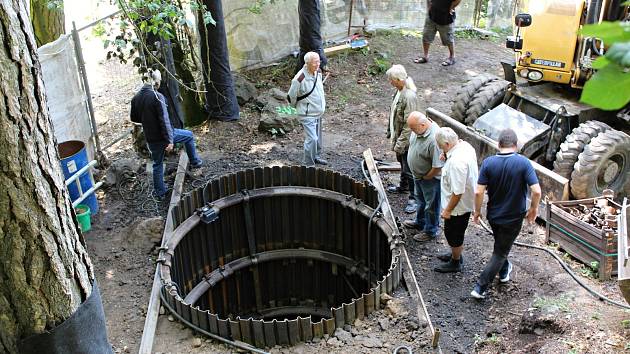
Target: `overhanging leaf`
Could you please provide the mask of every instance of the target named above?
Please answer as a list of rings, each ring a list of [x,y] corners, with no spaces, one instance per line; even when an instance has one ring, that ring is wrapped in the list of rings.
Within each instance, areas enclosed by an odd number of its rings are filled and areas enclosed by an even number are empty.
[[[592,67],[595,69],[602,69],[610,63],[606,56],[600,56],[592,63]]]
[[[600,38],[607,44],[611,44],[617,42],[621,42],[630,41],[630,25],[627,23],[622,23],[618,21],[614,22],[608,22],[606,21],[599,24],[585,25],[581,31],[582,35]]]
[[[586,82],[581,97],[580,101],[604,110],[616,110],[621,108],[630,102],[630,90],[627,89],[630,87],[630,73],[624,71],[622,67],[614,63],[610,63],[596,72],[591,79]]]

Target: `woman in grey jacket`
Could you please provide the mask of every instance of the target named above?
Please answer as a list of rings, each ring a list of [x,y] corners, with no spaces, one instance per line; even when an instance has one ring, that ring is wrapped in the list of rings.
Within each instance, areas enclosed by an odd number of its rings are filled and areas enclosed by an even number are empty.
[[[314,52],[309,52],[304,55],[305,64],[303,68],[296,74],[292,81],[288,94],[288,98],[291,105],[296,107],[298,116],[305,130],[304,153],[304,164],[312,167],[315,163],[324,165],[328,162],[321,157],[322,145],[322,117],[325,111],[326,103],[324,94],[322,73],[319,69],[320,63],[320,58],[318,53]]]
[[[389,186],[388,191],[395,193],[399,193],[410,192],[405,212],[410,214],[416,212],[417,206],[414,196],[414,186],[413,177],[410,169],[407,163],[407,154],[409,146],[409,139],[411,131],[407,124],[407,119],[410,113],[417,110],[417,89],[412,78],[407,75],[405,68],[401,65],[393,65],[386,73],[391,85],[397,89],[390,108],[389,122],[386,136],[390,139],[391,147],[401,165],[400,186]]]

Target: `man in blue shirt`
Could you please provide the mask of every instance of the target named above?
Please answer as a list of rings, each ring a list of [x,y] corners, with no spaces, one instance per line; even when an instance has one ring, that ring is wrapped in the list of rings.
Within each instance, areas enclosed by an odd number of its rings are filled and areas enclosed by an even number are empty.
[[[482,203],[486,189],[488,193],[487,218],[493,231],[495,242],[492,256],[478,280],[470,296],[480,299],[485,298],[487,288],[498,272],[501,284],[509,281],[512,265],[507,258],[514,242],[520,232],[524,217],[532,224],[537,217],[539,204],[541,197],[541,189],[534,169],[530,161],[517,153],[517,137],[513,129],[504,129],[499,136],[499,151],[497,155],[486,158],[482,163],[476,188],[473,221],[479,223]],[[526,207],[528,186],[531,192],[531,205],[527,211]]]

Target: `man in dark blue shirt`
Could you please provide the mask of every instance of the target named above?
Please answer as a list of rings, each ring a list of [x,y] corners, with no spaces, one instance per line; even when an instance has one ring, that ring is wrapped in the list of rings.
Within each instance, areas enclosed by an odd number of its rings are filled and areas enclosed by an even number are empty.
[[[199,168],[203,163],[196,150],[193,133],[189,130],[173,128],[170,121],[165,97],[157,91],[162,80],[160,71],[154,70],[151,74],[150,81],[138,91],[131,101],[130,117],[132,122],[141,123],[153,162],[153,172],[154,196],[160,200],[165,198],[167,191],[163,178],[163,162],[165,154],[173,149],[174,144],[182,143],[186,150],[190,163],[191,168]]]
[[[488,193],[487,218],[493,231],[495,242],[492,256],[471,293],[473,297],[480,299],[485,298],[487,288],[498,272],[501,284],[509,281],[512,265],[507,258],[514,242],[520,232],[524,217],[532,224],[537,217],[539,204],[541,196],[541,189],[534,169],[530,161],[517,153],[517,137],[513,129],[504,129],[499,136],[499,153],[484,160],[481,166],[475,194],[475,208],[473,216],[474,222],[479,223],[482,203],[486,189]],[[526,209],[528,186],[531,191],[531,202],[530,209]]]

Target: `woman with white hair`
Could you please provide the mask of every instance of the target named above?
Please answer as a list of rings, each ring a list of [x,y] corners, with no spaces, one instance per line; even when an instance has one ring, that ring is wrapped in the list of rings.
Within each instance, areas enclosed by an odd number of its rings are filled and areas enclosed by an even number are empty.
[[[409,138],[411,131],[407,124],[407,119],[410,113],[417,110],[417,89],[412,78],[409,77],[405,69],[402,65],[393,65],[386,73],[390,83],[396,90],[390,109],[389,121],[387,135],[397,159],[401,165],[401,169],[400,182],[399,186],[389,186],[388,191],[394,193],[403,193],[409,191],[409,197],[405,212],[410,214],[416,212],[417,206],[414,196],[414,186],[413,177],[407,161],[407,155],[409,144]]]

